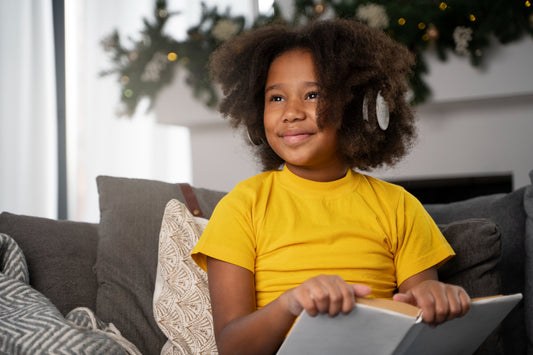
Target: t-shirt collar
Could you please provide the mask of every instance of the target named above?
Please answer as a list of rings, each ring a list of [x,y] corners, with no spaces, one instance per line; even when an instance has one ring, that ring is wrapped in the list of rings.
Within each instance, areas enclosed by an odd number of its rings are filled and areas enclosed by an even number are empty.
[[[352,192],[355,188],[357,184],[359,175],[349,168],[344,177],[333,181],[325,182],[319,182],[306,179],[298,176],[292,172],[285,165],[279,173],[279,182],[288,189],[303,194],[331,196]]]

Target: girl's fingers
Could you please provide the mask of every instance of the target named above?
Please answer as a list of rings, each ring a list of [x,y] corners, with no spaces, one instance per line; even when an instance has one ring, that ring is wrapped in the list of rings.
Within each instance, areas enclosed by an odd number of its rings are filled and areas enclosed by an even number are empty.
[[[445,320],[450,320],[459,316],[462,314],[462,303],[460,297],[459,289],[451,288],[452,287],[448,288],[447,297],[448,304],[449,306],[449,310],[447,316]]]
[[[370,290],[367,286],[355,285],[348,285],[343,279],[338,276],[328,275],[321,275],[305,281],[300,287],[296,288],[294,294],[297,298],[297,301],[312,317],[318,313],[326,313],[331,316],[334,316],[341,312],[348,313],[353,309],[355,302],[355,295],[360,296],[365,296],[369,294]]]
[[[328,313],[331,317],[337,314],[341,311],[344,295],[342,290],[344,281],[340,277],[327,275],[320,275],[313,279],[312,280],[314,286],[311,292],[312,297],[315,301],[316,307],[320,313]]]
[[[448,321],[455,318],[464,316],[468,311],[470,307],[470,302],[471,302],[470,298],[466,292],[460,287],[454,286],[450,286],[448,299],[450,306],[450,311],[448,317]]]
[[[360,284],[353,284],[351,285],[350,285],[353,292],[354,296],[360,297],[364,297],[370,295],[371,291],[371,289],[369,286]]]
[[[329,308],[330,301],[330,292],[328,289],[327,285],[321,284],[323,283],[318,283],[311,289],[310,294],[311,298],[312,298],[319,313],[324,313],[328,312]]]
[[[312,291],[307,288],[302,288],[304,289],[299,290],[298,295],[299,293],[298,301],[303,309],[310,315],[312,316],[316,316],[320,311],[320,310],[313,294]]]
[[[468,312],[470,305],[470,298],[466,292],[460,287],[436,282],[438,283],[432,283],[432,287],[428,288],[426,292],[422,291],[416,296],[418,305],[423,311],[423,317],[424,321],[433,324],[440,324],[444,322],[464,315]]]
[[[333,290],[331,290],[330,299],[330,308],[328,312],[330,316],[334,316],[341,312],[346,314],[352,310],[354,306],[355,300],[353,288],[348,285],[343,279],[338,276],[333,278]]]
[[[464,289],[461,289],[460,296],[460,298],[462,306],[462,311],[459,317],[461,317],[463,316],[469,311],[471,303],[471,299],[470,297]]]

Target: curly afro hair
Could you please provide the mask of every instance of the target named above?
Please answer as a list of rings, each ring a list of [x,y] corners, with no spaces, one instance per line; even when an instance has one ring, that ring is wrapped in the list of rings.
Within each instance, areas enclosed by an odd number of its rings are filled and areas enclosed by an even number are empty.
[[[319,128],[329,124],[337,128],[339,151],[347,164],[353,168],[367,170],[385,165],[394,165],[407,153],[416,135],[413,112],[405,96],[408,90],[407,78],[414,63],[413,55],[404,47],[394,41],[381,31],[354,21],[337,19],[315,22],[295,29],[284,25],[273,25],[251,30],[225,43],[214,52],[210,59],[210,71],[213,79],[221,84],[224,96],[218,108],[225,118],[229,118],[232,126],[245,128],[265,170],[278,169],[284,162],[268,145],[265,134],[263,120],[265,85],[270,65],[280,54],[293,49],[305,49],[312,53],[321,91],[317,112]],[[378,91],[389,104],[390,122],[388,130],[381,130],[377,125],[375,104]],[[365,95],[368,103],[368,121],[363,118],[362,107]]]

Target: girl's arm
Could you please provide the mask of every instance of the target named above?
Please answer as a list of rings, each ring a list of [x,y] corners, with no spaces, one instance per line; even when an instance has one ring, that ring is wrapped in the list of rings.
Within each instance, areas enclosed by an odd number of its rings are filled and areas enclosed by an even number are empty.
[[[349,313],[354,306],[354,296],[366,296],[371,292],[368,287],[360,285],[348,285],[339,276],[321,275],[307,280],[303,284],[284,293],[279,297],[264,307],[256,311],[255,298],[254,275],[248,270],[230,263],[207,257],[207,267],[216,341],[220,354],[273,354],[278,348],[298,315],[304,308],[311,316],[320,313],[328,313],[333,316],[340,312]]]
[[[467,293],[462,287],[439,282],[436,268],[432,267],[409,278],[402,283],[399,288],[399,293],[393,296],[393,300],[409,303],[421,308],[423,321],[434,326],[457,317],[461,317],[467,313],[469,309],[471,300]]]

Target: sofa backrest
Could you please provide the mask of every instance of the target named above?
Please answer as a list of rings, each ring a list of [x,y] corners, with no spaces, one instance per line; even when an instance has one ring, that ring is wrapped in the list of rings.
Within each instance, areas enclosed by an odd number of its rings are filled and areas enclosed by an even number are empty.
[[[96,297],[97,283],[93,268],[96,261],[96,254],[98,238],[98,225],[83,222],[61,221],[30,216],[19,215],[3,212],[0,216],[0,232],[7,234],[15,240],[22,250],[27,263],[30,276],[30,285],[43,294],[65,315],[76,307],[87,307],[96,310]]]

